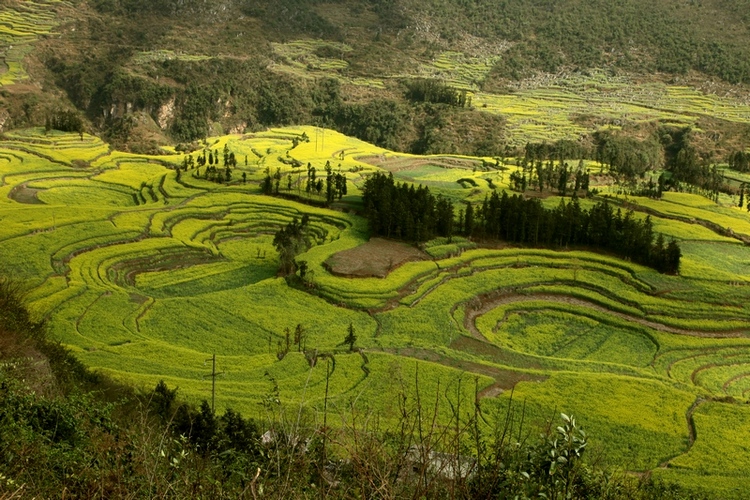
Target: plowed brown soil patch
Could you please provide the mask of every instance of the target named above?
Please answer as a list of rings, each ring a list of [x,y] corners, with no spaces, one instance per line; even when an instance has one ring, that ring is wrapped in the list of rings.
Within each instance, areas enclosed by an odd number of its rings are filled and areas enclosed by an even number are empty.
[[[352,249],[336,253],[324,262],[324,266],[334,275],[348,277],[377,277],[384,278],[390,272],[406,262],[428,260],[429,256],[416,248],[407,244],[379,238],[372,238],[369,242]]]

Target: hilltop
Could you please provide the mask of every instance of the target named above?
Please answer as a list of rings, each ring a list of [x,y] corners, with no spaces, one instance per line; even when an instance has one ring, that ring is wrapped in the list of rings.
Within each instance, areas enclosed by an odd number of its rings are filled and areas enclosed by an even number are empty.
[[[23,55],[8,49],[4,57],[11,70],[4,76],[5,127],[38,126],[60,106],[78,110],[89,131],[100,133],[117,146],[143,152],[157,152],[159,145],[185,143],[210,135],[258,130],[271,126],[308,123],[327,126],[387,148],[416,153],[506,154],[532,142],[566,139],[589,143],[594,132],[612,126],[627,135],[643,137],[660,125],[689,126],[698,131],[701,151],[719,158],[746,147],[750,131],[745,83],[750,81],[746,1],[587,2],[460,1],[400,2],[355,0],[328,2],[224,0],[220,2],[109,0],[43,0],[31,2],[6,2],[10,27],[4,43],[17,47],[19,27],[27,17],[35,20],[23,39]]]

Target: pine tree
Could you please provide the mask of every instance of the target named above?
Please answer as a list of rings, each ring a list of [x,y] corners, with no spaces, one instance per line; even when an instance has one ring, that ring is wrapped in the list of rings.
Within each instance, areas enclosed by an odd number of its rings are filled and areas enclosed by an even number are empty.
[[[681,256],[681,251],[678,245],[675,240],[671,240],[666,249],[666,260],[665,271],[669,273],[675,274],[679,273],[680,262]]]
[[[354,346],[357,340],[357,336],[355,334],[355,330],[351,322],[347,330],[347,334],[342,344],[349,345],[349,351],[352,352],[354,351]]]
[[[298,352],[301,352],[302,348],[302,345],[304,337],[304,329],[301,324],[297,324],[295,329],[294,338],[294,342],[298,347]]]

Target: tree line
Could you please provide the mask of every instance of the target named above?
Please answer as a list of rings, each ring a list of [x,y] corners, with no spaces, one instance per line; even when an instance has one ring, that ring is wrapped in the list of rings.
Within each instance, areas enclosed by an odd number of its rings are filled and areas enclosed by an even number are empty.
[[[218,150],[204,149],[195,159],[192,154],[185,156],[181,165],[176,168],[178,181],[180,179],[182,169],[186,172],[190,169],[196,169],[193,173],[193,178],[200,178],[218,183],[231,182],[232,178],[232,169],[237,167],[237,161],[235,153],[234,154],[225,143],[223,150],[223,171],[220,167],[220,156]],[[205,167],[202,175],[201,173],[201,167]],[[247,175],[243,172],[243,181]]]
[[[546,209],[538,198],[525,199],[522,195],[492,192],[476,209],[470,202],[455,217],[452,202],[440,196],[433,196],[427,187],[394,182],[393,176],[378,173],[368,178],[363,186],[363,200],[371,234],[421,243],[436,236],[451,237],[454,233],[484,240],[501,240],[527,245],[557,248],[580,246],[606,251],[665,273],[678,273],[682,251],[676,241],[666,242],[661,234],[655,237],[650,215],[641,221],[631,211],[616,210],[605,200],[587,210],[582,208],[575,193],[570,201],[561,200],[555,209]]]
[[[660,198],[664,190],[695,192],[716,201],[720,192],[732,195],[737,194],[737,189],[729,184],[724,178],[712,156],[699,150],[691,128],[662,126],[645,138],[641,139],[610,131],[600,131],[593,134],[591,144],[581,141],[562,140],[551,143],[527,143],[524,149],[524,156],[516,160],[526,176],[522,178],[519,173],[511,181],[511,187],[522,192],[528,187],[546,186],[552,190],[560,180],[566,160],[581,159],[577,172],[584,172],[582,159],[595,160],[606,168],[616,181],[624,181],[631,194]],[[727,158],[730,168],[743,172],[750,170],[750,153],[732,151]],[[647,172],[664,169],[657,183],[649,176]],[[565,184],[558,184],[557,191],[565,195]],[[568,177],[572,180],[572,168],[566,167]]]
[[[420,103],[445,104],[462,108],[467,107],[471,107],[471,98],[465,90],[458,90],[437,80],[431,79],[420,78],[414,80],[405,82],[407,90],[405,96],[409,101]]]
[[[362,196],[365,213],[372,235],[401,239],[417,243],[424,242],[438,236],[449,237],[453,234],[454,214],[452,202],[441,196],[434,197],[426,186],[415,187],[411,184],[395,182],[392,175],[377,173],[365,181],[362,191]]]
[[[653,225],[649,216],[642,220],[637,219],[631,209],[624,213],[619,207],[616,211],[607,201],[600,201],[588,210],[582,208],[575,194],[567,203],[563,198],[555,209],[546,209],[538,198],[527,199],[517,194],[510,196],[505,192],[500,196],[494,191],[476,210],[468,203],[464,213],[459,215],[458,231],[467,236],[485,239],[498,239],[527,245],[560,248],[571,246],[583,246],[606,251],[665,273],[678,273],[682,251],[676,241],[665,242],[663,235],[654,236]]]
[[[321,197],[325,195],[325,204],[330,204],[336,200],[339,200],[348,193],[346,175],[339,171],[335,173],[329,161],[327,161],[324,168],[326,173],[325,177],[318,177],[318,171],[309,161],[307,165],[307,176],[305,182],[305,191],[308,196],[315,194]],[[267,195],[279,195],[283,176],[280,167],[272,174],[268,166],[265,171],[265,176],[261,185],[261,191]],[[286,176],[286,190],[291,193],[294,182],[291,172]],[[301,189],[301,179],[298,179],[298,189]]]
[[[744,173],[750,171],[750,152],[742,151],[735,151],[729,155],[728,162],[729,168]]]
[[[62,110],[56,110],[46,117],[45,122],[45,131],[48,132],[51,130],[57,130],[65,132],[75,132],[81,134],[84,132],[84,123],[79,113],[72,110]]]

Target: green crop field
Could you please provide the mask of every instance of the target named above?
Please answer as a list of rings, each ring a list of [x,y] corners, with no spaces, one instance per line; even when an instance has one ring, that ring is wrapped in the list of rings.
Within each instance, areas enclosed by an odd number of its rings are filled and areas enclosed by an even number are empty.
[[[439,391],[470,401],[478,388],[486,416],[523,410],[528,431],[560,412],[573,413],[591,435],[592,445],[610,463],[631,472],[653,470],[667,481],[714,485],[729,498],[748,489],[746,434],[750,393],[750,249],[719,228],[750,236],[750,215],[692,195],[667,193],[662,200],[629,197],[631,206],[650,209],[656,231],[680,240],[683,253],[681,276],[668,276],[615,257],[575,249],[560,251],[526,248],[489,248],[461,238],[435,240],[426,245],[427,260],[406,262],[383,278],[350,278],[331,274],[324,264],[332,255],[367,241],[366,221],[353,214],[365,176],[387,168],[399,179],[433,186],[453,200],[480,200],[492,189],[484,179],[503,172],[474,170],[482,159],[398,155],[328,130],[298,127],[208,139],[207,146],[218,152],[226,146],[239,158],[231,182],[218,184],[197,175],[197,169],[175,172],[184,155],[143,156],[115,151],[95,137],[31,129],[7,133],[0,145],[0,271],[23,284],[34,314],[48,319],[51,333],[89,367],[147,390],[163,379],[195,403],[210,396],[207,360],[215,353],[222,376],[217,380],[216,404],[221,409],[232,407],[252,417],[274,390],[285,405],[303,405],[314,415],[321,411],[328,370],[331,409],[343,411],[352,404],[388,416],[398,392],[433,394]],[[273,246],[273,234],[291,220],[309,215],[313,246],[298,258],[308,262],[309,287],[296,288],[276,276],[279,262]],[[347,176],[348,194],[330,210],[259,193],[265,172],[282,174],[280,193],[319,203],[324,197],[305,191],[308,162],[322,173],[326,163]],[[289,44],[275,48],[300,63],[323,64],[305,58],[309,47]],[[290,345],[286,356],[277,356],[299,324],[304,330],[302,345]],[[359,352],[350,353],[342,343],[350,324],[355,328]],[[458,179],[477,183],[468,189]],[[496,190],[506,185],[496,176]]]

